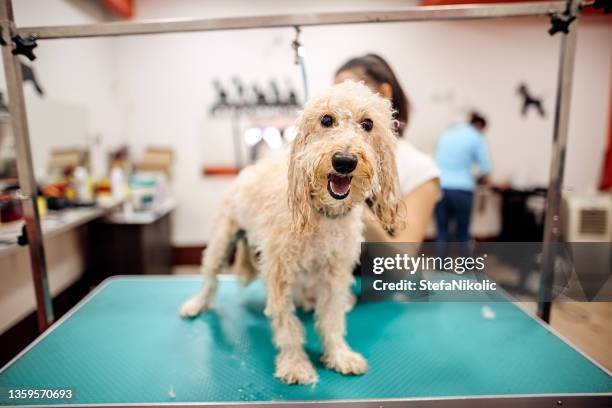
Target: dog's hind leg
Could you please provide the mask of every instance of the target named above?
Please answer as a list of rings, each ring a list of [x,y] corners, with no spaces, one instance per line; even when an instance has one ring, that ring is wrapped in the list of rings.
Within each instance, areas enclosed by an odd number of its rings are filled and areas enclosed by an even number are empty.
[[[204,310],[208,310],[213,299],[218,285],[218,279],[217,275],[228,262],[235,249],[237,240],[241,239],[244,233],[243,231],[239,229],[237,223],[224,211],[218,218],[210,244],[203,254],[201,270],[204,280],[201,290],[181,306],[180,315],[184,317],[194,317]]]

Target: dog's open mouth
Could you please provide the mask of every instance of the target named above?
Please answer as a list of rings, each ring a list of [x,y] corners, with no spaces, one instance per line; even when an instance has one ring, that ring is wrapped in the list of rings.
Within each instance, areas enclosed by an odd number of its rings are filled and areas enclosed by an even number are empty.
[[[345,198],[349,195],[351,183],[351,177],[334,174],[330,174],[328,178],[328,191],[334,199],[341,200]]]

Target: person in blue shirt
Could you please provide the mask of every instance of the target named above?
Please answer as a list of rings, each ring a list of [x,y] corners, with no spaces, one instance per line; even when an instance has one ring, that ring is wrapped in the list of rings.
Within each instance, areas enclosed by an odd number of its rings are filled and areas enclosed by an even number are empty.
[[[486,127],[486,119],[477,113],[472,113],[468,123],[459,124],[446,130],[439,139],[436,151],[436,161],[440,171],[440,184],[442,191],[442,196],[435,209],[435,215],[438,233],[436,242],[448,242],[452,239],[448,231],[451,224],[455,223],[455,235],[453,241],[465,243],[469,241],[469,232],[472,207],[474,193],[477,183],[484,182],[491,171],[491,165],[488,150],[482,133]],[[474,166],[478,166],[478,173],[474,171]]]

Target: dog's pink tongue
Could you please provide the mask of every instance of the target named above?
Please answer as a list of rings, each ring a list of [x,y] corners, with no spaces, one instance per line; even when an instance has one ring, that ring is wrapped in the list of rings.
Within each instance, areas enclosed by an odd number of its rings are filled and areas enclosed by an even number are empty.
[[[332,175],[330,179],[331,188],[334,193],[338,195],[343,195],[347,193],[350,187],[350,178],[336,175]]]

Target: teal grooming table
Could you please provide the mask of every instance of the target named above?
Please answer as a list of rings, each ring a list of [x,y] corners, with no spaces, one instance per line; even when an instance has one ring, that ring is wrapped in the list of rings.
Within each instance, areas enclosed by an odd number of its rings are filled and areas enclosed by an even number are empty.
[[[195,403],[203,405],[228,404],[286,405],[299,402],[317,402],[341,406],[408,407],[475,406],[612,406],[612,376],[510,301],[485,303],[496,314],[494,319],[483,318],[483,303],[387,302],[360,304],[348,315],[348,342],[368,359],[370,368],[364,376],[344,376],[323,368],[319,362],[322,351],[310,314],[300,314],[307,330],[306,349],[316,366],[320,379],[314,386],[283,385],[273,377],[275,351],[272,345],[270,327],[264,315],[265,293],[262,283],[256,282],[245,288],[231,278],[221,282],[214,310],[189,321],[178,317],[179,305],[200,287],[201,277],[115,277],[107,280],[17,357],[0,371],[0,405],[101,404],[152,406],[160,404],[184,405]],[[73,400],[9,400],[9,389],[73,389]]]

